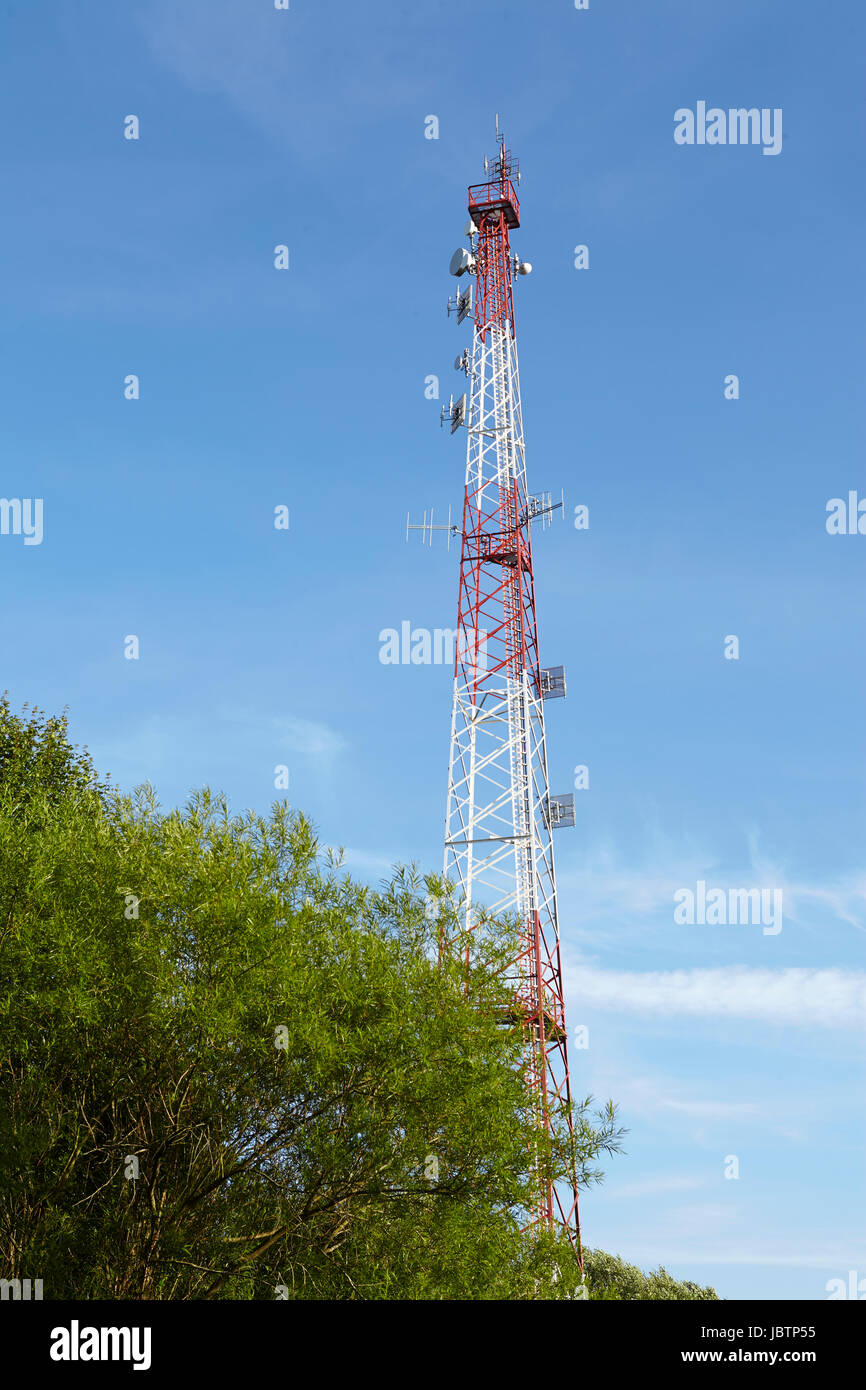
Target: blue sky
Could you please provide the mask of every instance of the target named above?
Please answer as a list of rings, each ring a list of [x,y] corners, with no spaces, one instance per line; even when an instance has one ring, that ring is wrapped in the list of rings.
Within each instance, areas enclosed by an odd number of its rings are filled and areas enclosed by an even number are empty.
[[[856,489],[865,497],[862,53],[866,16],[839,0],[818,8],[801,0],[619,0],[424,4],[298,0],[281,13],[267,0],[144,0],[133,6],[9,2],[3,50],[3,497],[44,499],[43,543],[0,534],[2,688],[52,711],[69,705],[72,733],[125,788],[150,779],[168,806],[204,782],[225,789],[236,808],[271,804],[277,763],[290,766],[290,795],[359,875],[377,879],[397,860],[440,869],[451,691],[448,667],[381,664],[382,628],[455,626],[457,551],[404,542],[405,513],[460,506],[464,440],[441,431],[424,379],[437,373],[444,398],[463,381],[451,368],[470,335],[446,316],[448,261],[465,225],[465,193],[493,149],[494,111],[522,165],[520,252],[535,268],[516,291],[529,485],[565,493],[565,518],[535,540],[542,661],[567,666],[568,700],[547,706],[552,791],[568,791],[576,764],[590,767],[590,790],[576,792],[577,825],[556,840],[570,1025],[588,1026],[590,1046],[571,1055],[575,1089],[619,1100],[629,1149],[582,1205],[587,1242],[716,1286],[724,1297],[824,1299],[827,1279],[866,1276],[863,1095],[866,898],[864,847],[864,536],[828,536],[826,502]],[[783,109],[783,151],[674,144],[674,111],[697,105]],[[674,923],[673,893],[697,884],[783,890],[783,931]],[[576,503],[591,509],[587,532],[570,524]],[[140,140],[122,138],[126,115],[139,115]],[[290,507],[289,532],[273,529],[276,505]],[[127,374],[140,376],[140,400],[123,399]],[[275,245],[289,246],[290,270],[274,270]],[[590,247],[589,270],[574,269],[575,245]],[[126,635],[140,637],[140,660],[124,659]],[[723,658],[726,635],[739,636],[740,660]],[[740,399],[724,399],[727,374],[740,376]],[[424,139],[426,116],[439,118],[439,139]]]

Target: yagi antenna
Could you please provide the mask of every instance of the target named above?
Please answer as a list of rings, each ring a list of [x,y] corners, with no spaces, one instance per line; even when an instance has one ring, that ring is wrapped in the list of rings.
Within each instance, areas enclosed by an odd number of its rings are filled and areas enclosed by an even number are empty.
[[[553,503],[550,492],[529,495],[527,506],[521,518],[521,522],[531,522],[540,518],[543,530],[551,523],[553,512],[561,508],[565,520],[564,501],[564,491],[561,491],[561,497],[559,502]]]
[[[406,541],[409,541],[409,533],[412,529],[421,532],[421,543],[432,547],[434,531],[447,531],[447,549],[450,550],[451,538],[459,533],[459,527],[452,523],[450,506],[448,507],[448,523],[434,523],[434,510],[430,508],[429,521],[426,509],[424,510],[422,523],[411,523],[407,511],[406,536]]]

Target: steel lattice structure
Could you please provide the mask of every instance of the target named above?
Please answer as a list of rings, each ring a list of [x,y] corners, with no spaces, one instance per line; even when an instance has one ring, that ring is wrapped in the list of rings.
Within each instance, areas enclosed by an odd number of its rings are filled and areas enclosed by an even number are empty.
[[[446,821],[445,875],[461,891],[464,932],[472,932],[478,906],[496,914],[515,914],[520,924],[520,948],[508,971],[514,1002],[510,1023],[521,1027],[530,1110],[549,1129],[557,1123],[566,1104],[571,1142],[571,1177],[567,1190],[542,1178],[530,1155],[536,1190],[527,1224],[566,1231],[580,1260],[578,1205],[552,833],[556,823],[573,824],[572,798],[550,797],[543,706],[547,696],[565,694],[561,668],[540,668],[532,555],[531,523],[549,516],[550,504],[528,494],[513,305],[513,276],[522,267],[510,248],[510,232],[520,224],[516,166],[501,137],[496,158],[487,169],[488,182],[468,188],[472,248],[453,272],[476,277],[472,352],[461,361],[470,378],[469,399],[449,407],[453,430],[464,423],[468,433],[459,587],[457,644]],[[456,305],[465,318],[469,295]]]

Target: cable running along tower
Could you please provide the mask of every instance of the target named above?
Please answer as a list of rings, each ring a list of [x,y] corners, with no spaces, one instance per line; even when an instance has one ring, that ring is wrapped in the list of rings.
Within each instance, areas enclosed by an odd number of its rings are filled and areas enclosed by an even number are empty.
[[[460,288],[448,311],[474,321],[472,347],[454,363],[468,377],[468,394],[442,408],[443,420],[468,432],[463,525],[446,528],[461,536],[457,639],[446,821],[445,872],[464,898],[462,930],[470,932],[477,906],[496,914],[516,914],[520,925],[519,951],[507,970],[514,1001],[511,1023],[521,1028],[528,1083],[527,1107],[549,1131],[558,1123],[564,1103],[571,1101],[552,838],[555,828],[574,824],[574,794],[553,798],[549,791],[544,715],[545,701],[566,695],[563,667],[540,668],[532,553],[532,529],[545,526],[560,503],[551,504],[550,494],[529,494],[527,487],[513,301],[514,277],[532,270],[511,251],[510,235],[519,225],[519,169],[497,128],[497,157],[485,164],[486,182],[469,187],[467,235],[470,247],[456,250],[450,265]],[[580,1261],[574,1131],[569,1110],[570,1175],[567,1187],[547,1182],[531,1154],[528,1168],[535,1181],[528,1226],[566,1231]]]

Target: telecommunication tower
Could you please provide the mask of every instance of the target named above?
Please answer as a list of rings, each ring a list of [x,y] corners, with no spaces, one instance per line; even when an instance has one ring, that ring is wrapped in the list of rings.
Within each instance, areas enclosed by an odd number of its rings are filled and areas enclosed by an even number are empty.
[[[531,536],[533,524],[544,526],[561,503],[528,491],[513,305],[514,278],[532,270],[511,251],[510,233],[519,227],[519,169],[499,132],[497,119],[497,155],[485,165],[486,182],[468,187],[467,245],[454,253],[450,268],[461,288],[447,310],[474,322],[472,344],[454,363],[468,377],[468,392],[442,409],[443,422],[468,433],[462,526],[441,526],[461,536],[457,637],[445,838],[445,875],[462,891],[462,932],[472,932],[479,906],[492,914],[514,914],[519,922],[519,949],[507,972],[514,999],[509,1022],[521,1028],[530,1110],[549,1131],[567,1113],[571,1152],[568,1187],[547,1181],[530,1154],[529,1168],[536,1181],[528,1225],[566,1231],[580,1261],[578,1200],[553,848],[553,830],[574,823],[574,796],[550,796],[545,735],[544,703],[566,694],[563,667],[540,667]]]

